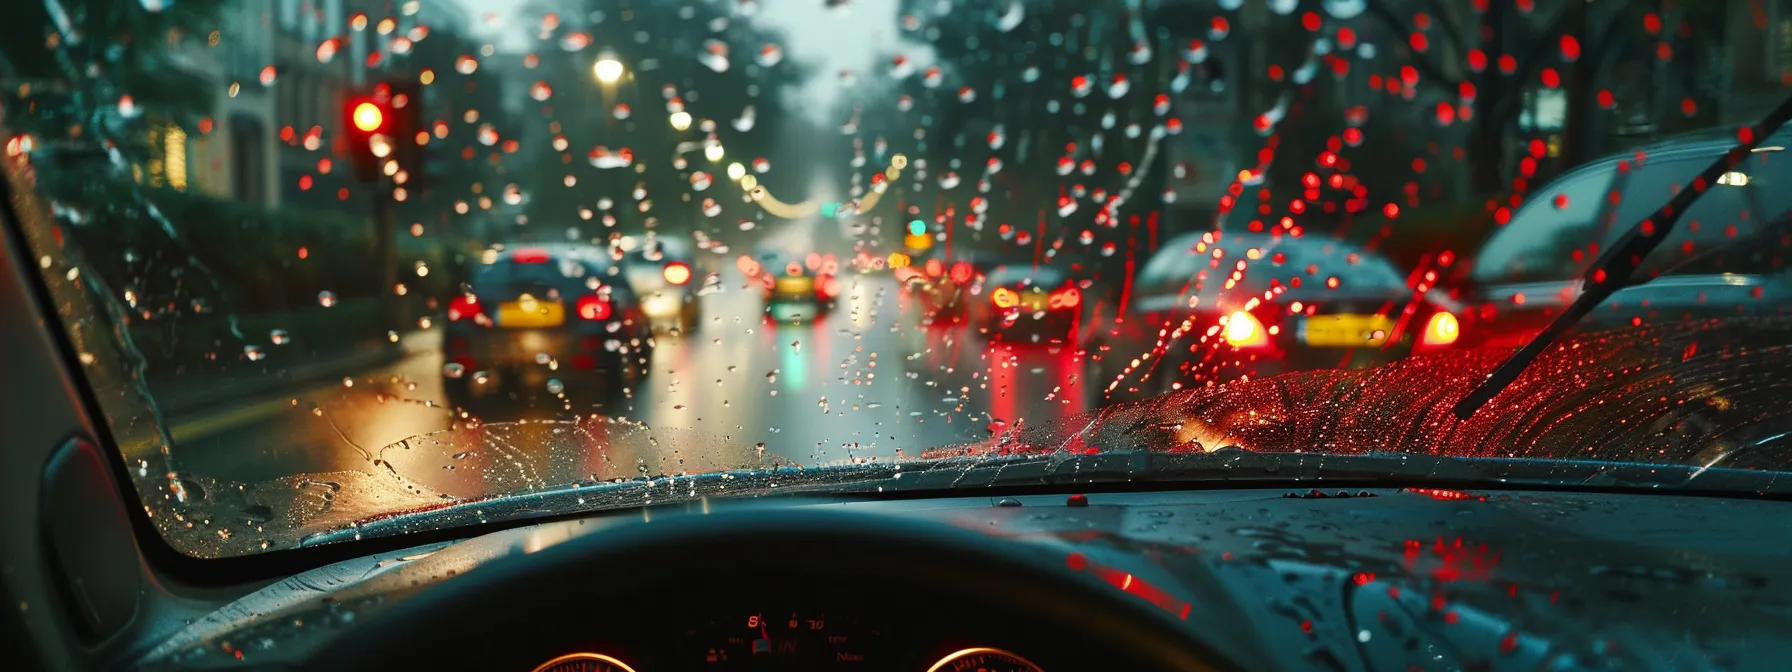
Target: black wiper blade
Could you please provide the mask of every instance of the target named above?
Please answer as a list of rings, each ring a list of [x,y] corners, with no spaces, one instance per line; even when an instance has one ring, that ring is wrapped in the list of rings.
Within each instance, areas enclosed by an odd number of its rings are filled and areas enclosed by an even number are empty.
[[[1538,334],[1504,361],[1483,381],[1455,404],[1451,412],[1460,419],[1467,419],[1508,386],[1556,339],[1613,294],[1623,288],[1640,284],[1633,276],[1646,257],[1665,240],[1691,205],[1718,182],[1720,177],[1748,157],[1753,149],[1792,118],[1792,97],[1788,97],[1759,123],[1738,131],[1739,143],[1705,169],[1693,182],[1647,218],[1636,223],[1595,261],[1583,279],[1581,294]]]

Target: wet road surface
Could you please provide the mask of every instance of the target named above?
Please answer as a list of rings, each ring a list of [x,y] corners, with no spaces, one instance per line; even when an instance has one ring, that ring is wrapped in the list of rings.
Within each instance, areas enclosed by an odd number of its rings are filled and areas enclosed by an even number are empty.
[[[990,343],[966,326],[922,327],[919,313],[887,275],[851,276],[836,308],[808,324],[766,324],[758,294],[741,289],[741,278],[724,276],[726,290],[700,297],[702,314],[694,333],[661,335],[646,379],[603,396],[569,389],[563,401],[541,392],[535,404],[478,411],[487,424],[520,419],[538,420],[598,414],[643,422],[655,430],[681,430],[667,436],[703,436],[708,443],[746,449],[765,443],[764,453],[806,465],[919,456],[922,449],[986,438],[992,421],[1039,423],[1084,411],[1083,360],[1072,346]],[[185,472],[249,484],[292,474],[369,469],[385,445],[458,425],[443,390],[440,328],[405,335],[401,360],[295,390],[286,390],[171,419],[175,459]],[[525,442],[507,447],[515,459],[530,460]],[[541,479],[578,478],[579,469],[567,466],[565,475],[541,474]],[[392,460],[402,476],[405,464]]]

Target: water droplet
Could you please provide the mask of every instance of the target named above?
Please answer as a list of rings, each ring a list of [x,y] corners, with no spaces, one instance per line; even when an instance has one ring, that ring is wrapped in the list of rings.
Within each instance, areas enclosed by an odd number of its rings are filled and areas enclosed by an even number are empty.
[[[459,363],[450,362],[444,365],[442,371],[445,378],[456,379],[462,378],[465,374],[465,366]]]
[[[552,394],[560,394],[564,392],[565,386],[563,382],[556,378],[548,380],[546,384],[547,391]]]
[[[326,307],[331,307],[337,304],[337,297],[333,292],[326,290],[320,292],[318,295],[318,301],[321,306]]]
[[[274,329],[270,331],[270,339],[273,344],[278,345],[283,345],[290,342],[290,337],[287,331],[280,329]]]

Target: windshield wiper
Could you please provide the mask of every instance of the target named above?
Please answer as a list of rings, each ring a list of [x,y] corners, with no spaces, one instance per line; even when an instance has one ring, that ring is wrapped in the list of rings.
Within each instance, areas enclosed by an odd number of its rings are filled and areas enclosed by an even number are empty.
[[[1667,238],[1687,209],[1705,193],[1716,185],[1721,177],[1749,156],[1752,150],[1792,118],[1792,97],[1788,97],[1759,123],[1738,133],[1740,142],[1700,173],[1694,181],[1648,217],[1634,224],[1596,260],[1583,278],[1581,294],[1539,333],[1504,361],[1483,381],[1455,404],[1451,412],[1460,419],[1467,419],[1510,384],[1557,338],[1618,290],[1645,283],[1632,277],[1645,258]]]

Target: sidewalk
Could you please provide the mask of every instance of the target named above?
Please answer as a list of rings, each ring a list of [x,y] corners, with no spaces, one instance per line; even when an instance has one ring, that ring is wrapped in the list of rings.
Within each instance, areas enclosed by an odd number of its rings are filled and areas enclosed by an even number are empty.
[[[397,343],[370,346],[269,371],[253,370],[245,365],[240,373],[180,375],[159,382],[151,376],[149,387],[158,407],[169,421],[205,414],[221,406],[242,406],[263,397],[283,395],[318,382],[354,375],[395,363],[416,355],[440,352],[441,331],[433,329],[402,333]]]

